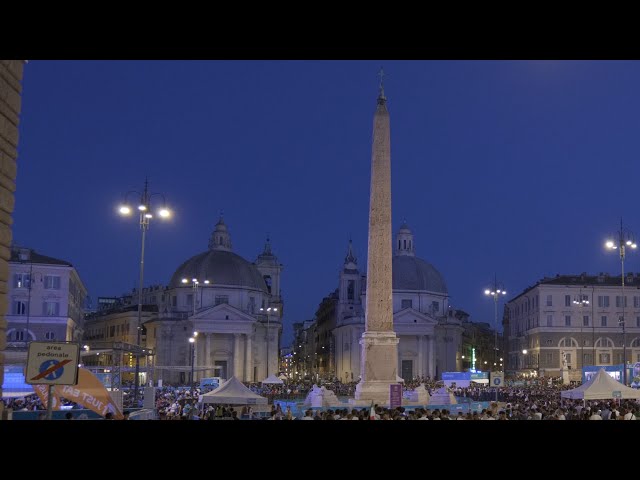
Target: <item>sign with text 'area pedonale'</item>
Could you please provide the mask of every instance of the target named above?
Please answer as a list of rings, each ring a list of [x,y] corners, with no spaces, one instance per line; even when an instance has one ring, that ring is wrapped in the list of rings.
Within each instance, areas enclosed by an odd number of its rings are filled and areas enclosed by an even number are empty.
[[[78,366],[80,354],[80,345],[76,342],[43,342],[33,341],[29,345],[26,371],[25,376],[25,382],[29,384],[58,385],[76,385],[78,376]]]

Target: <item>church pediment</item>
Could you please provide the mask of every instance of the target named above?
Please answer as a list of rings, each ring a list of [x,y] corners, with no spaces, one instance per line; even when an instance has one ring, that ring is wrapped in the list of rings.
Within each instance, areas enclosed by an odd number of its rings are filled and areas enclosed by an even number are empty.
[[[200,311],[189,318],[196,322],[201,321],[229,321],[240,322],[253,323],[257,320],[252,316],[228,304],[224,303]]]
[[[418,311],[412,308],[406,308],[394,314],[394,324],[401,325],[415,325],[417,324],[423,326],[434,326],[438,324],[437,320],[427,314]]]

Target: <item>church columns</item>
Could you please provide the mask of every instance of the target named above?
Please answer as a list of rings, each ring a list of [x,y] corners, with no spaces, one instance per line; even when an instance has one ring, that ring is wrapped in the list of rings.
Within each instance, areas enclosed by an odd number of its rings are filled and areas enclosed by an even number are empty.
[[[250,334],[246,334],[245,337],[245,381],[249,382],[253,381],[253,373],[254,365],[253,367],[252,347],[251,338]]]
[[[240,333],[234,333],[234,338],[233,361],[233,366],[234,376],[239,379],[243,378],[242,377],[242,367],[240,357],[241,359],[240,350]]]
[[[430,378],[433,380],[435,379],[435,346],[434,335],[430,335],[428,338],[429,350],[428,357],[429,355],[429,361],[428,370]]]
[[[418,339],[418,363],[416,367],[416,371],[415,376],[422,376],[424,373],[424,358],[423,354],[424,346],[424,336],[419,334]]]
[[[209,367],[210,367],[211,363],[211,338],[212,334],[209,333],[205,333],[205,353],[204,366]],[[207,375],[208,377],[211,373],[208,369],[207,371]]]

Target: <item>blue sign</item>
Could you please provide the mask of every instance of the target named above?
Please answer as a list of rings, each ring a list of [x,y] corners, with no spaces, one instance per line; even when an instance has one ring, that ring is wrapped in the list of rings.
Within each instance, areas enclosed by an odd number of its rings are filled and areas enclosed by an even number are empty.
[[[52,371],[42,378],[50,381],[58,379],[63,374],[64,370],[64,365]],[[47,360],[40,365],[39,370],[40,373],[44,372],[59,364],[60,362],[57,360]]]
[[[471,380],[473,374],[469,372],[443,372],[442,375],[442,380],[446,381]]]
[[[486,372],[478,371],[470,374],[470,379],[473,380],[477,380],[484,379],[488,380],[489,378],[489,372]]]

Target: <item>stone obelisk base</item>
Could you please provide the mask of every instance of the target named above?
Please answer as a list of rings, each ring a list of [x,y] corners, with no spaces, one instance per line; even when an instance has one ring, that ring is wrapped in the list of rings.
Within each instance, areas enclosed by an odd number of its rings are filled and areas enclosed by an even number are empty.
[[[359,342],[362,347],[361,366],[362,378],[356,387],[354,404],[369,404],[373,402],[382,405],[388,405],[390,400],[390,390],[389,385],[397,383],[397,347],[399,340],[394,331],[366,331]]]

